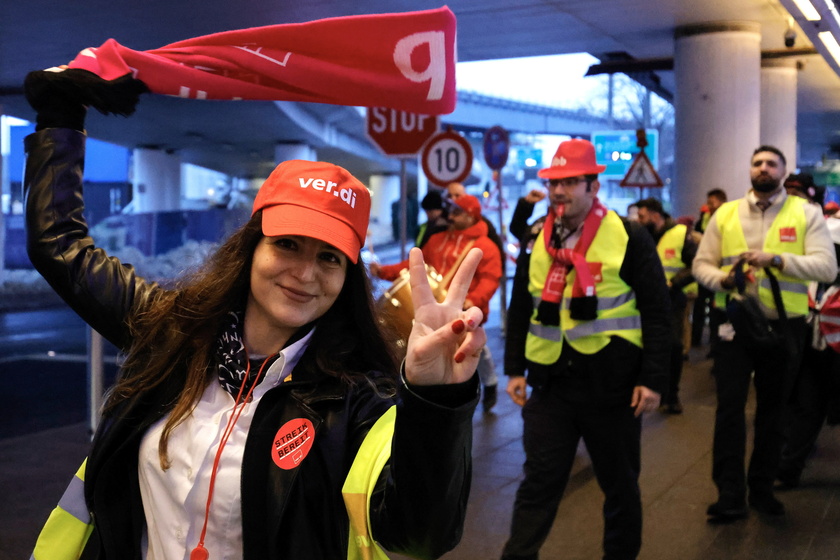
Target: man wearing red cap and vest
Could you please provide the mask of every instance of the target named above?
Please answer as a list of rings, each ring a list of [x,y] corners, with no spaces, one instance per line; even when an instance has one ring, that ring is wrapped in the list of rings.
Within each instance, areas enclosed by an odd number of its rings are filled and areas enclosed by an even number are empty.
[[[527,259],[522,259],[515,275],[507,326],[505,370],[510,377],[507,392],[523,409],[525,476],[516,495],[510,535],[502,559],[536,559],[552,525],[571,470],[580,439],[584,440],[598,482],[604,494],[604,559],[636,559],[641,546],[642,511],[639,485],[641,414],[656,410],[667,384],[669,347],[669,318],[668,295],[663,269],[652,239],[640,224],[626,221],[603,206],[597,197],[600,186],[597,175],[606,168],[596,163],[594,146],[586,140],[575,139],[561,143],[550,166],[537,174],[547,180],[550,210]]]
[[[723,317],[719,331],[720,339],[713,349],[714,362],[712,372],[716,381],[717,407],[714,432],[712,476],[720,498],[706,509],[710,522],[729,522],[747,516],[747,503],[762,514],[784,515],[784,505],[773,495],[773,485],[780,458],[783,441],[783,410],[801,360],[808,308],[808,281],[832,282],[837,274],[837,264],[833,246],[820,208],[800,198],[788,195],[780,183],[786,174],[786,162],[783,153],[773,146],[761,146],[753,152],[750,169],[752,188],[743,198],[723,204],[712,217],[704,234],[693,264],[693,274],[699,282],[717,293],[715,314],[725,314],[726,295],[740,283],[747,293],[757,297],[762,311],[775,329],[786,332],[786,343],[770,351],[753,348]],[[745,407],[751,378],[755,384],[756,398],[754,444],[746,477],[744,470],[746,439]],[[778,280],[787,321],[781,321],[766,270],[770,270]],[[747,265],[747,274],[739,272]]]
[[[473,246],[482,250],[483,254],[468,291],[467,298],[468,305],[479,307],[483,313],[485,322],[489,314],[489,303],[499,285],[502,274],[501,256],[495,243],[489,238],[487,225],[482,219],[480,202],[476,197],[464,194],[448,204],[450,229],[432,235],[422,248],[425,262],[433,267],[437,272],[446,277],[452,268],[460,265],[461,259]],[[478,371],[483,390],[482,404],[485,412],[489,412],[496,403],[497,395],[497,378],[493,361],[489,350],[485,345],[478,366]],[[407,268],[409,260],[392,265],[381,265],[371,262],[370,269],[371,274],[385,280],[394,281],[402,270]]]

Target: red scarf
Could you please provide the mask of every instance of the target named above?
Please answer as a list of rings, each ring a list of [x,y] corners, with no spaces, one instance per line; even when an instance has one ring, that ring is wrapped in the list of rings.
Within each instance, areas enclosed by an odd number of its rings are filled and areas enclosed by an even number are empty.
[[[148,51],[133,51],[110,39],[100,47],[84,49],[68,66],[93,72],[105,80],[112,80],[131,72],[155,93],[198,99],[231,100],[282,100],[356,106],[381,106],[425,114],[447,114],[454,110],[456,101],[455,72],[456,55],[455,50],[456,22],[454,15],[446,6],[438,9],[397,14],[385,14],[339,17],[303,23],[275,25],[218,33],[186,40]]]
[[[559,304],[562,299],[566,283],[566,277],[572,266],[577,271],[572,293],[572,298],[596,296],[595,283],[594,278],[585,260],[585,256],[599,228],[601,222],[608,210],[596,197],[583,223],[581,235],[573,249],[559,248],[552,247],[551,240],[555,219],[562,218],[564,206],[562,206],[557,214],[552,207],[549,212],[543,228],[544,241],[546,250],[553,259],[541,296],[542,301],[552,304]]]

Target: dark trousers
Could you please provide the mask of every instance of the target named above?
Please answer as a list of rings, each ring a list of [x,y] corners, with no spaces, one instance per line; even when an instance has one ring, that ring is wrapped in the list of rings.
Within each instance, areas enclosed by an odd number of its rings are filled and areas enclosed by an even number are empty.
[[[714,346],[718,339],[718,330],[723,314],[714,312],[714,292],[698,284],[698,295],[693,303],[691,333],[691,342],[692,346],[699,346],[702,342],[702,337],[706,322],[707,315],[709,320],[709,340],[710,346]]]
[[[641,420],[634,417],[629,404],[609,407],[602,407],[570,402],[564,398],[568,395],[560,383],[553,383],[543,390],[534,389],[522,412],[524,424],[525,476],[516,495],[510,537],[504,548],[503,558],[507,560],[522,559],[535,559],[551,528],[561,499],[569,478],[579,441],[583,438],[598,482],[605,496],[603,508],[604,522],[604,559],[635,559],[641,547],[642,511],[639,485]]]
[[[691,329],[691,342],[692,346],[699,346],[702,342],[702,337],[706,322],[706,319],[714,297],[714,292],[698,284],[698,294],[693,303]]]
[[[683,348],[685,325],[685,311],[687,304],[687,299],[685,295],[681,293],[676,296],[672,296],[671,301],[671,346],[669,370],[669,382],[668,391],[663,395],[662,404],[675,404],[679,402],[679,388],[684,362],[684,354],[688,349]]]
[[[840,373],[840,356],[829,347],[823,350],[816,350],[806,344],[800,369],[795,384],[788,412],[786,439],[779,468],[780,478],[798,480],[804,468],[826,418],[829,405],[840,393],[837,380]]]
[[[773,351],[758,351],[748,348],[737,336],[731,341],[720,340],[714,348],[714,363],[712,371],[716,381],[717,406],[714,431],[712,476],[722,500],[744,502],[747,485],[752,493],[771,492],[783,445],[783,414],[801,358],[806,324],[803,317],[788,320],[787,345]],[[751,378],[755,386],[756,403],[753,450],[745,479],[744,465],[746,448],[746,425],[745,410]]]

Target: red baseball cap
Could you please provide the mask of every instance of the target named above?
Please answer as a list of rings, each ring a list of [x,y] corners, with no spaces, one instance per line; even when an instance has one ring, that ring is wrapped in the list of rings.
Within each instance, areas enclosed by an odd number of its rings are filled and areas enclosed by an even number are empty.
[[[596,164],[595,149],[591,142],[581,139],[573,139],[561,142],[552,160],[551,167],[539,170],[538,177],[548,179],[560,179],[577,176],[601,173],[606,169],[605,165]]]
[[[474,195],[462,195],[456,199],[451,201],[451,205],[457,206],[473,217],[476,222],[481,221],[481,205],[479,200]]]
[[[343,168],[329,163],[298,160],[289,160],[278,165],[261,187],[255,199],[252,214],[262,209],[262,231],[265,236],[298,235],[310,237],[329,243],[344,253],[353,263],[357,263],[359,255],[367,234],[371,204],[369,191],[362,183]]]

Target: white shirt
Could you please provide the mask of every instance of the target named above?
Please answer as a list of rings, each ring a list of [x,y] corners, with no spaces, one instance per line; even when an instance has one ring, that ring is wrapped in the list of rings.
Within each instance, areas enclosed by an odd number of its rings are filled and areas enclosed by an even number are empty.
[[[203,525],[214,460],[229,418],[234,411],[234,398],[215,380],[208,384],[194,411],[170,433],[168,451],[171,467],[165,471],[161,469],[158,451],[160,437],[168,416],[151,426],[141,441],[139,456],[139,481],[146,522],[146,531],[142,545],[143,557],[147,560],[189,559],[190,553],[198,543]],[[254,413],[262,396],[288,377],[311,338],[312,331],[303,338],[281,351],[279,357],[263,375],[263,380],[254,388],[252,401],[246,404],[221,454],[204,545],[213,560],[238,560],[243,557],[240,473],[245,444]]]

